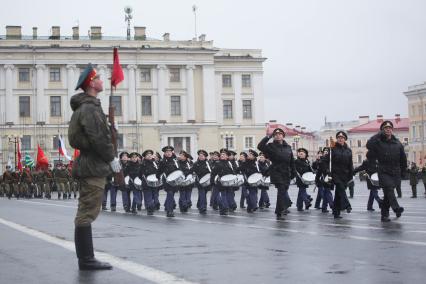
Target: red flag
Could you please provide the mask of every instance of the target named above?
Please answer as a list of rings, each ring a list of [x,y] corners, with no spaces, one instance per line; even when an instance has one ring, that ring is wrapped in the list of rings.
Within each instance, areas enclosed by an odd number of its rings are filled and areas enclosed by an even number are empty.
[[[37,170],[39,168],[47,168],[48,166],[48,160],[44,153],[44,152],[40,146],[38,145],[37,159],[36,166]]]
[[[80,150],[76,149],[74,149],[73,160],[75,160],[80,154]]]
[[[116,87],[120,82],[124,80],[124,76],[123,71],[119,62],[119,59],[118,52],[117,48],[114,48],[113,55],[113,68],[111,74],[111,86]]]
[[[20,139],[18,139],[17,148],[17,166],[19,171],[22,171],[23,167],[22,166],[21,160],[22,158],[20,148]]]

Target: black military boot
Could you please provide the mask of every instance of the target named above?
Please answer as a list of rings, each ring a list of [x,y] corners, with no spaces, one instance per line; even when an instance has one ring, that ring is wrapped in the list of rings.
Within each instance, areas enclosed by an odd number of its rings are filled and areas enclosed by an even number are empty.
[[[105,262],[101,262],[97,260],[94,256],[92,235],[91,224],[90,226],[75,227],[75,241],[76,253],[78,258],[79,270],[105,270],[112,269],[112,267],[109,263]]]

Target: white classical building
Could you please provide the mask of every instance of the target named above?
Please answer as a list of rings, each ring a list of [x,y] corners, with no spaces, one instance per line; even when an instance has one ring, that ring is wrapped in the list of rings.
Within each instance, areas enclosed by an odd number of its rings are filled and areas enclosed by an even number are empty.
[[[265,132],[263,80],[263,63],[265,59],[259,49],[227,49],[215,48],[212,41],[205,41],[205,34],[196,39],[181,41],[173,40],[167,32],[161,40],[146,37],[146,27],[135,27],[134,37],[130,39],[103,36],[101,27],[91,27],[90,37],[79,36],[79,27],[74,27],[71,36],[61,36],[60,27],[53,26],[51,36],[38,36],[36,27],[31,37],[22,35],[21,26],[6,26],[6,35],[0,37],[0,170],[14,154],[14,137],[21,137],[23,151],[33,153],[39,143],[52,161],[58,158],[57,137],[62,134],[67,144],[67,128],[72,112],[69,105],[70,97],[76,93],[74,89],[80,73],[90,62],[95,66],[104,82],[104,90],[99,96],[106,114],[111,92],[108,79],[111,71],[113,47],[119,47],[120,62],[123,68],[125,79],[114,92],[112,99],[116,107],[116,117],[119,127],[119,149],[140,152],[146,149],[160,150],[164,145],[173,145],[177,151],[184,149],[195,155],[197,149],[216,150],[223,147],[240,151],[254,148]]]

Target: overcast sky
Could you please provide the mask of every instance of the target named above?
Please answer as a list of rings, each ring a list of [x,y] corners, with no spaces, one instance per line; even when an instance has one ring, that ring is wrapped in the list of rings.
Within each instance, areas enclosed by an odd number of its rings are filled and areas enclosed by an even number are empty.
[[[5,25],[22,25],[24,34],[32,35],[32,27],[37,25],[39,35],[49,35],[51,25],[61,25],[61,34],[70,35],[72,26],[79,24],[82,36],[92,25],[101,25],[105,35],[127,35],[123,9],[128,4],[134,9],[132,26],[146,26],[148,37],[161,38],[164,32],[169,32],[172,39],[184,40],[193,38],[194,32],[193,4],[198,5],[197,18],[198,34],[205,33],[208,40],[214,40],[215,47],[226,48],[258,48],[263,50],[263,55],[268,58],[264,65],[265,120],[275,119],[282,123],[290,122],[303,125],[312,130],[318,129],[323,123],[325,115],[328,121],[357,119],[360,114],[375,117],[378,113],[390,118],[396,113],[407,116],[407,100],[402,93],[408,86],[426,82],[426,0],[332,0],[254,1],[226,0],[204,1],[199,0],[111,1],[86,0],[60,1],[33,1],[15,0],[2,3],[0,14],[1,29],[0,34],[5,34]]]

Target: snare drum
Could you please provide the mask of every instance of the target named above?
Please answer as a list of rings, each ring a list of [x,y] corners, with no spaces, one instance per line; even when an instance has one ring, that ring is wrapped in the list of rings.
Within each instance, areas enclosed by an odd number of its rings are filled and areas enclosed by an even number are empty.
[[[311,185],[315,184],[315,174],[312,172],[307,172],[303,174],[301,178],[302,182],[306,185]]]
[[[136,177],[134,180],[134,184],[138,186],[141,186],[142,185],[142,181],[138,178],[140,177]]]
[[[248,184],[253,187],[257,187],[257,186],[261,185],[262,179],[263,177],[261,173],[254,173],[248,177]]]
[[[199,183],[202,187],[206,187],[210,185],[211,174],[209,173],[208,173],[202,177],[199,181]]]
[[[170,186],[180,186],[181,184],[185,179],[185,177],[182,171],[181,170],[177,170],[175,171],[174,171],[167,176],[166,181]]]
[[[270,176],[266,177],[263,177],[261,181],[261,185],[264,186],[265,186],[269,187],[270,185]]]
[[[154,174],[150,174],[152,175],[148,175],[146,178],[147,185],[150,187],[155,187],[153,188],[160,187],[162,184],[162,180],[157,179],[156,175]]]
[[[244,184],[245,180],[244,176],[241,174],[237,174],[237,179],[236,186],[240,186]]]
[[[188,174],[188,176],[181,182],[180,186],[187,186],[191,185],[195,183],[195,176],[191,175],[193,174]]]
[[[370,176],[370,180],[372,184],[372,185],[376,186],[380,186],[379,184],[379,180],[378,173],[375,173]]]
[[[236,186],[237,182],[237,176],[232,174],[227,174],[229,175],[225,175],[220,178],[220,182],[222,186],[229,187]]]

